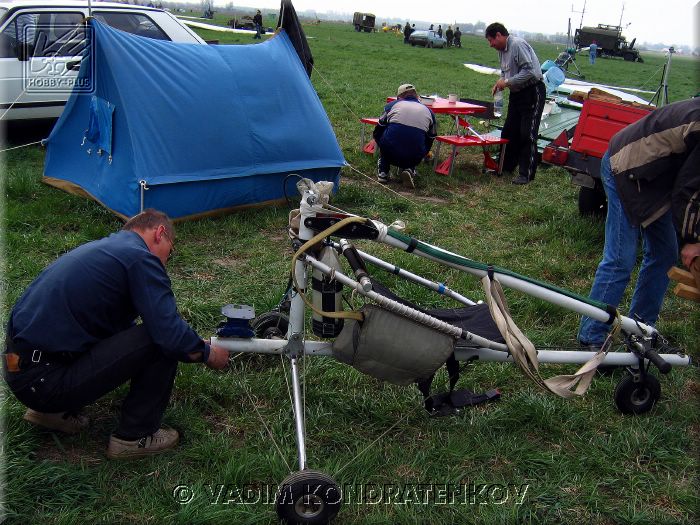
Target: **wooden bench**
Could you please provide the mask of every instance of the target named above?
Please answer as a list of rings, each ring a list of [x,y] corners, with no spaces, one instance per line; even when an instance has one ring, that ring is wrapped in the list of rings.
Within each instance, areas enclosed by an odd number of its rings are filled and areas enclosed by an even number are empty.
[[[454,162],[458,148],[469,147],[482,147],[484,155],[484,168],[488,170],[492,170],[501,176],[505,155],[505,151],[508,141],[507,139],[486,135],[479,136],[475,135],[445,135],[436,137],[438,145],[435,155],[434,166],[434,171],[439,174],[444,175],[451,176],[454,168]],[[452,146],[452,150],[447,159],[438,165],[440,149],[442,142]],[[495,162],[486,149],[486,146],[500,145],[499,162]]]

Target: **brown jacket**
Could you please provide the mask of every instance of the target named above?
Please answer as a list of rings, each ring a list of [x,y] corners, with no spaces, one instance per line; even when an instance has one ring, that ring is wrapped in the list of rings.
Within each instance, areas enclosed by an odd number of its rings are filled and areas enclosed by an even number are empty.
[[[672,207],[677,228],[686,242],[698,242],[697,233],[700,180],[697,149],[700,142],[700,97],[671,104],[655,110],[647,116],[623,129],[612,138],[609,145],[610,164],[616,181],[616,187],[626,214],[633,225],[648,226]]]

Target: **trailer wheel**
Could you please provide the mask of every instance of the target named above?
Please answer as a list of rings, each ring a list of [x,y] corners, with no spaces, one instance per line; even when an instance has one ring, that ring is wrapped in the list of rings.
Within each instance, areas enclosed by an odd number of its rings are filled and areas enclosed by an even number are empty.
[[[636,383],[633,375],[627,375],[622,378],[616,387],[614,394],[615,403],[618,409],[624,414],[633,414],[637,415],[645,413],[652,409],[660,397],[661,390],[659,381],[654,375],[646,373]]]
[[[626,61],[635,61],[635,55],[632,53],[626,53],[623,55],[623,59]]]
[[[607,200],[604,191],[600,186],[600,182],[596,180],[596,184],[594,188],[581,187],[579,191],[578,204],[579,212],[581,216],[591,216],[597,218],[605,218],[607,211]]]
[[[279,518],[283,523],[292,524],[327,524],[338,514],[342,501],[341,491],[336,483],[332,478],[321,472],[310,470],[305,470],[290,474],[280,485],[276,498],[276,510]]]
[[[289,324],[289,320],[288,316],[280,312],[275,311],[271,311],[257,317],[251,322],[251,326],[257,338],[268,339],[282,339],[286,336]]]

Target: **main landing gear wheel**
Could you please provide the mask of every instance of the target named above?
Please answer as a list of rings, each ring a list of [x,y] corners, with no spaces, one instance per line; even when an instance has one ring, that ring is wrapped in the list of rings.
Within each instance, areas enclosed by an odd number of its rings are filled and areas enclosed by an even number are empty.
[[[282,339],[286,336],[289,324],[289,317],[285,314],[275,311],[271,311],[257,317],[252,321],[251,326],[257,338],[268,339]]]
[[[607,213],[607,201],[606,196],[602,187],[597,180],[594,188],[581,187],[579,190],[578,203],[579,212],[581,216],[591,216],[595,218],[605,218]]]
[[[305,470],[290,474],[282,483],[276,498],[276,508],[279,519],[284,523],[291,524],[302,524],[306,525],[327,524],[338,514],[342,501],[342,494],[335,481],[324,473],[311,470]]]
[[[653,375],[649,374],[645,374],[635,381],[635,375],[627,375],[623,377],[616,387],[614,394],[615,404],[620,411],[625,414],[634,414],[636,415],[645,413],[652,409],[660,397],[661,390],[659,380]]]

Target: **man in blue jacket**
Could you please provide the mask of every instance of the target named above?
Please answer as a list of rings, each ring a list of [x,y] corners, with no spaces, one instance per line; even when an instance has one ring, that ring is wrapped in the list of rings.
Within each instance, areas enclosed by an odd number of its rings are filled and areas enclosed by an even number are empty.
[[[388,183],[391,164],[397,166],[402,170],[401,178],[404,183],[413,187],[416,174],[415,168],[428,153],[437,134],[437,124],[433,112],[419,101],[415,87],[410,84],[402,84],[397,91],[397,100],[386,105],[373,134],[374,138],[380,149],[380,155],[378,161],[378,182],[383,183]]]
[[[29,408],[23,418],[40,426],[69,433],[76,433],[88,427],[88,419],[79,413],[82,408],[125,383],[130,382],[129,391],[122,404],[120,422],[108,443],[107,456],[114,459],[140,457],[168,450],[176,446],[179,436],[177,430],[161,427],[161,420],[170,397],[178,362],[201,362],[214,369],[222,369],[228,362],[228,352],[204,342],[179,315],[165,266],[173,250],[174,228],[165,213],[149,209],[130,219],[120,232],[78,247],[62,256],[44,270],[25,291],[12,310],[8,324],[4,357],[4,378],[17,399]]]

